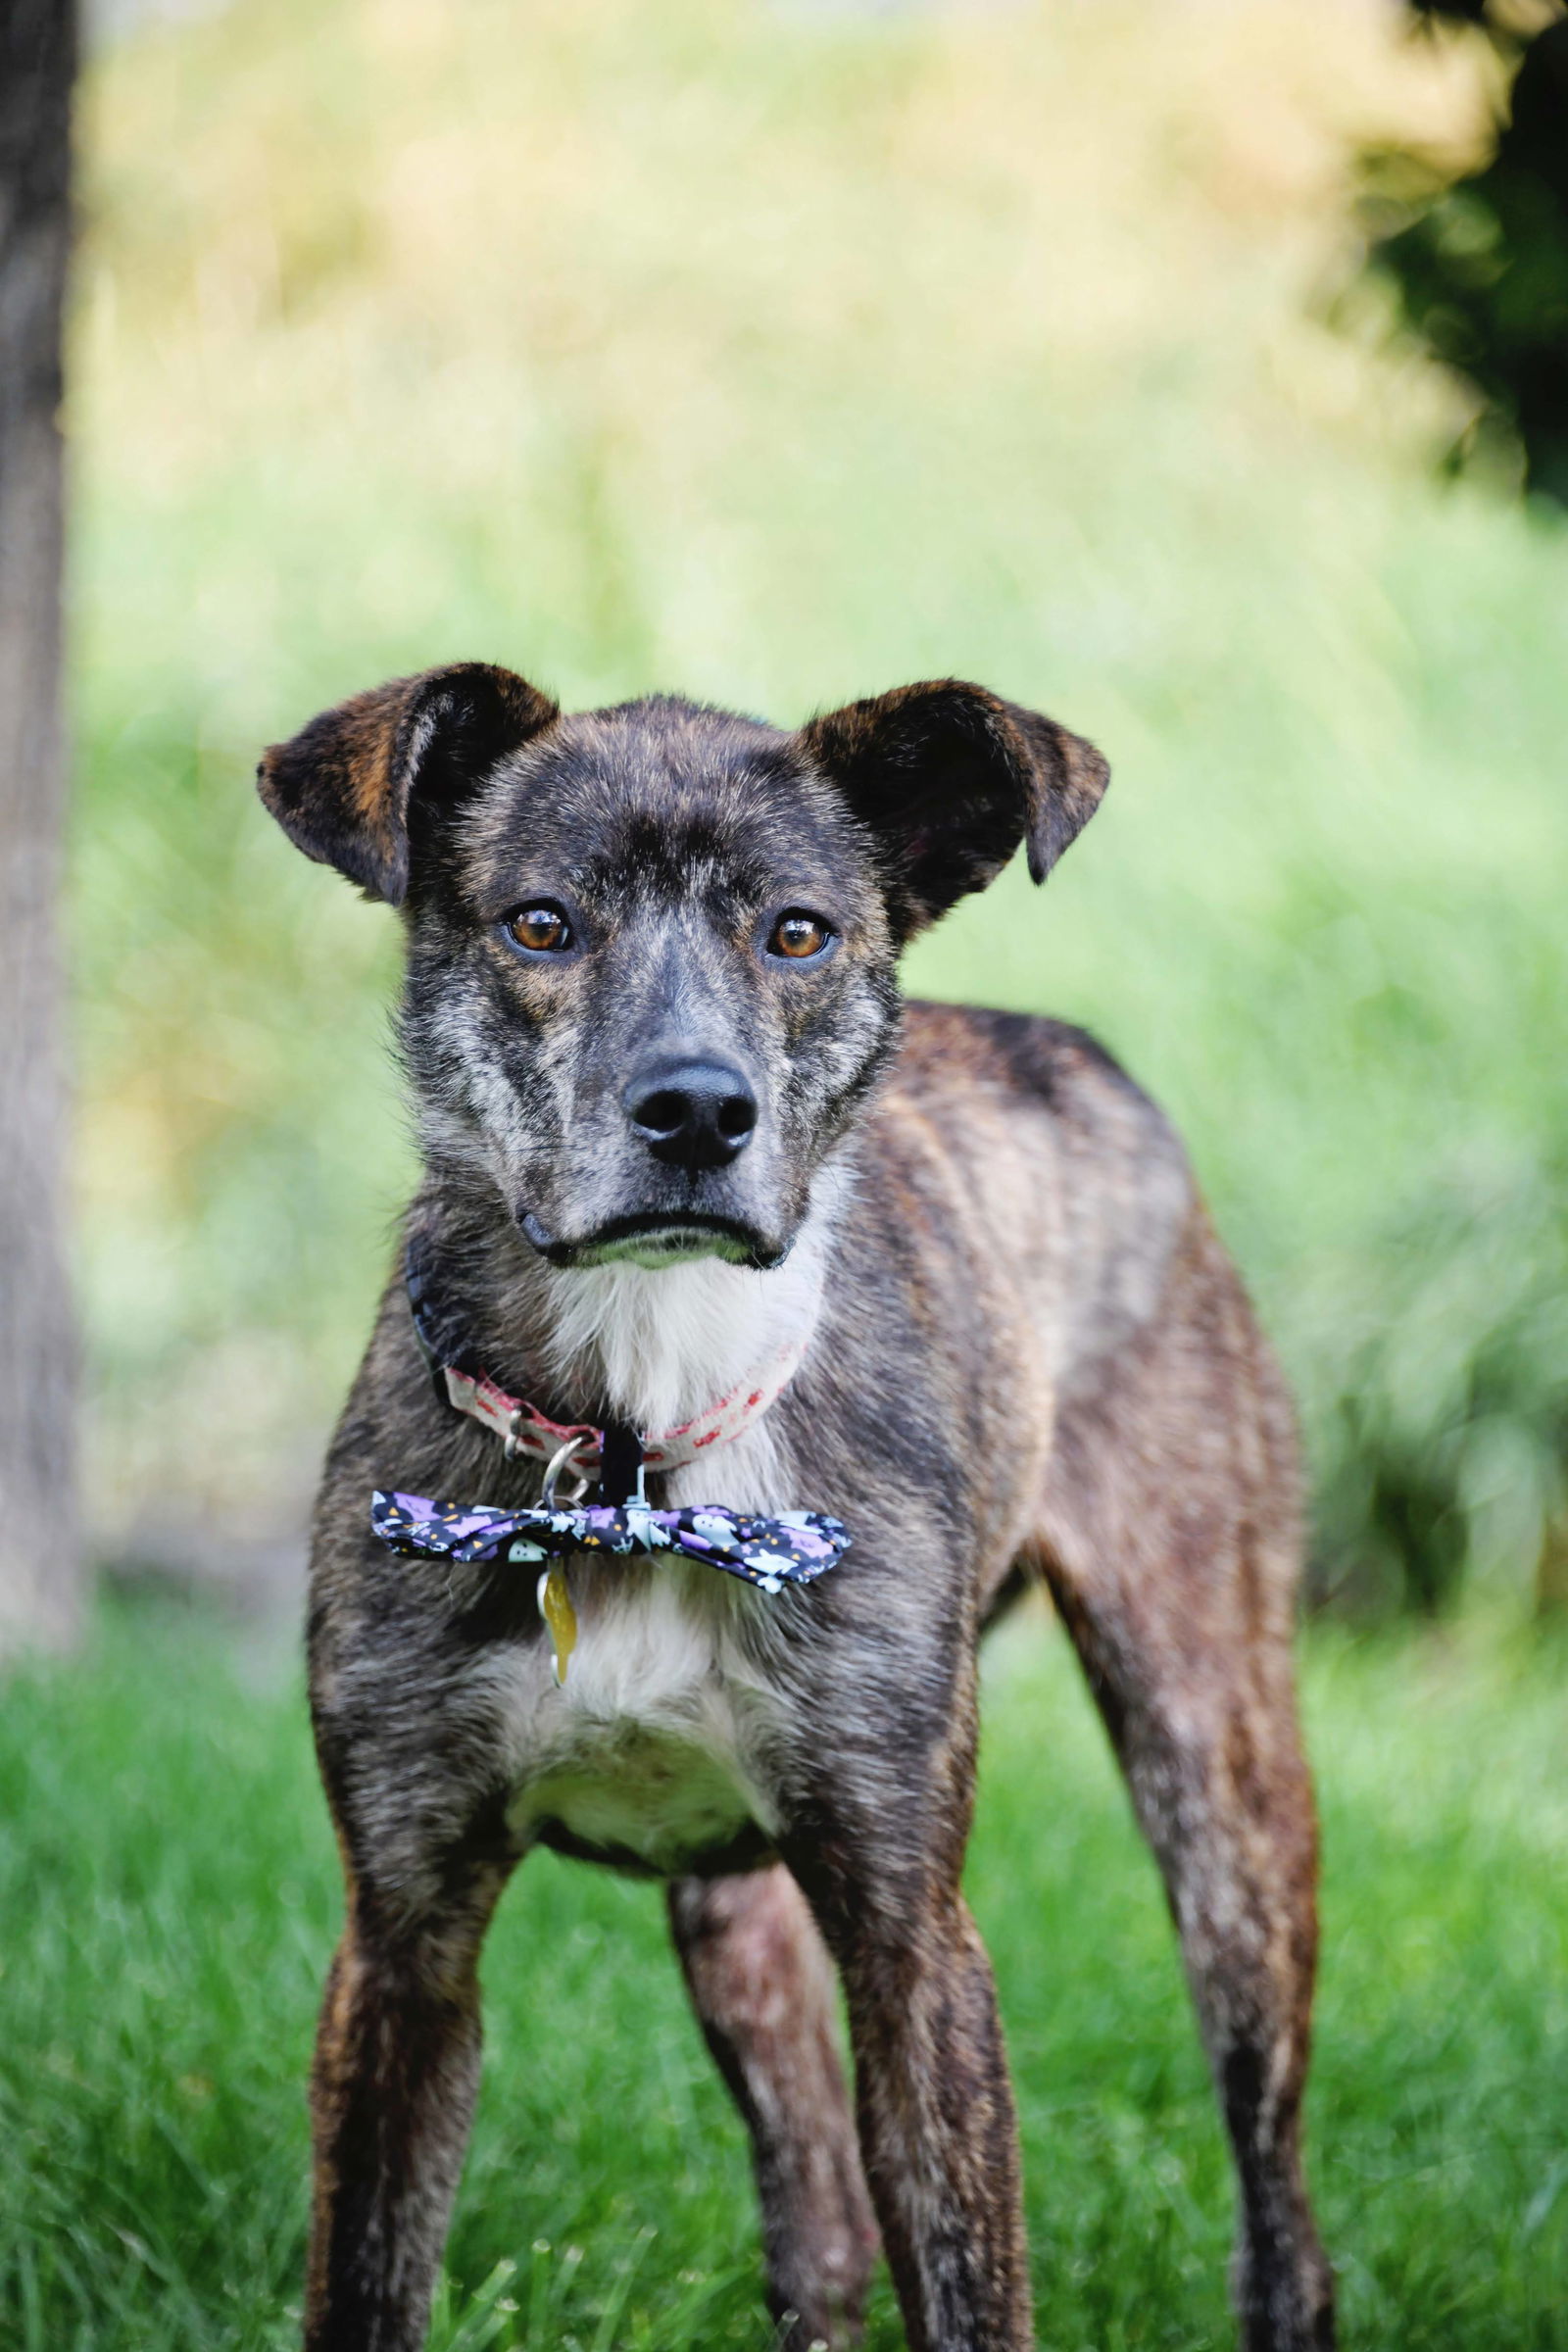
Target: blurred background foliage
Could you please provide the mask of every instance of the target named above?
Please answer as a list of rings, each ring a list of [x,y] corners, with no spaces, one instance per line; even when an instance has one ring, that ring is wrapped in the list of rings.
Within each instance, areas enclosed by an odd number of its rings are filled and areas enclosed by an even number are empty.
[[[397,924],[290,851],[250,791],[257,751],[329,701],[393,673],[469,655],[509,662],[574,703],[670,686],[793,722],[813,707],[927,674],[971,673],[1095,736],[1117,776],[1105,809],[1041,899],[1015,873],[912,954],[914,988],[1060,1013],[1091,1025],[1175,1114],[1300,1393],[1317,1482],[1316,1592],[1348,1607],[1445,1606],[1466,1579],[1522,1611],[1568,1589],[1568,1080],[1562,1031],[1568,526],[1551,511],[1435,481],[1432,461],[1468,429],[1477,397],[1407,335],[1360,270],[1359,157],[1374,149],[1483,156],[1496,120],[1499,62],[1483,27],[1419,42],[1376,0],[1128,0],[891,14],[744,0],[271,0],[147,24],[101,47],[82,93],[83,233],[74,332],[81,1247],[94,1382],[86,1465],[104,1552],[167,1549],[182,1527],[281,1539],[298,1528],[327,1423],[362,1342],[411,1164],[385,1044]]]
[[[1473,413],[1448,455],[1450,468],[1481,463],[1489,471],[1511,473],[1530,489],[1568,508],[1568,13],[1560,0],[1408,0],[1419,24],[1435,36],[1454,23],[1478,29],[1490,51],[1491,108],[1477,154],[1400,143],[1367,156],[1370,198],[1365,210],[1376,231],[1368,267],[1392,291],[1401,324],[1461,376],[1474,394]]]

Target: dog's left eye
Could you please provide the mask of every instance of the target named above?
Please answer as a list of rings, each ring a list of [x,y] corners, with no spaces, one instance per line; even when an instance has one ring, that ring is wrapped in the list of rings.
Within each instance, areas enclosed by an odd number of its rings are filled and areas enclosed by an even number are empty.
[[[561,908],[549,903],[541,903],[523,907],[507,919],[504,927],[514,944],[533,953],[561,952],[572,946],[572,936],[569,924]]]
[[[821,954],[833,937],[830,927],[819,917],[806,909],[792,908],[780,916],[773,929],[768,944],[771,953],[793,959],[808,959]]]

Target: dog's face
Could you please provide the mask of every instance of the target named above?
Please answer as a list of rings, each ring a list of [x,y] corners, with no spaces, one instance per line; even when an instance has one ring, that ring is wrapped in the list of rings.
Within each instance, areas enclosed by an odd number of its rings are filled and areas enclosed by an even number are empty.
[[[513,674],[471,663],[379,689],[320,717],[263,760],[262,797],[298,845],[406,910],[410,942],[402,1035],[432,1164],[494,1188],[529,1244],[559,1265],[627,1257],[655,1266],[705,1253],[762,1268],[782,1259],[809,1206],[813,1178],[854,1118],[896,1039],[898,952],[911,934],[999,871],[1023,840],[1038,881],[1094,809],[1107,776],[1098,753],[1051,721],[956,681],[908,689],[821,717],[795,734],[664,699],[568,717]]]
[[[868,854],[846,805],[765,729],[676,704],[563,718],[504,759],[448,828],[443,849],[410,889],[411,966],[403,1019],[406,1047],[434,1149],[481,1161],[527,1238],[557,1262],[578,1264],[623,1255],[649,1264],[710,1251],[757,1266],[781,1258],[807,1208],[812,1175],[887,1054],[896,1022],[893,939]]]

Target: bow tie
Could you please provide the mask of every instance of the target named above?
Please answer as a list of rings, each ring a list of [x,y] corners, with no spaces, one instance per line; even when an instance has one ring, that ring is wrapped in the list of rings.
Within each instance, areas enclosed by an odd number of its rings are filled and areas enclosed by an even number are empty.
[[[786,1584],[808,1583],[837,1564],[851,1540],[840,1520],[804,1511],[758,1518],[713,1505],[656,1511],[636,1497],[621,1503],[558,1508],[552,1503],[510,1511],[488,1506],[445,1503],[405,1494],[376,1492],[371,1504],[371,1530],[391,1550],[463,1560],[543,1564],[536,1584],[537,1606],[549,1634],[556,1682],[564,1685],[577,1635],[576,1617],[563,1561],[573,1555],[679,1554],[703,1560],[773,1595]]]
[[[439,1502],[401,1493],[378,1493],[372,1497],[371,1524],[375,1535],[392,1549],[472,1562],[505,1558],[514,1563],[537,1563],[583,1553],[676,1553],[703,1560],[772,1594],[786,1584],[808,1583],[836,1565],[851,1542],[846,1528],[832,1516],[802,1511],[758,1518],[711,1504],[658,1511],[639,1501],[565,1508],[545,1506],[513,1510]]]

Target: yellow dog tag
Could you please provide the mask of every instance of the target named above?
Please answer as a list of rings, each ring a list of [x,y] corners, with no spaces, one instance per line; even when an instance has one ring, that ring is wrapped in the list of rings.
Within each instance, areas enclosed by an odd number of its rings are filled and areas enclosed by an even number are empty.
[[[569,1658],[577,1638],[577,1622],[564,1570],[558,1565],[553,1565],[539,1577],[537,1589],[538,1605],[551,1639],[555,1677],[559,1686],[565,1682]]]

